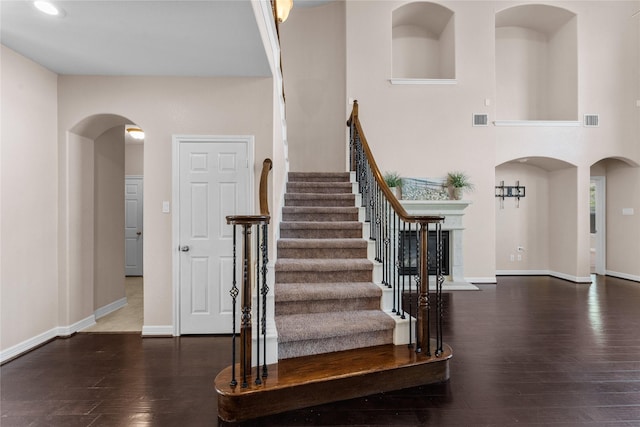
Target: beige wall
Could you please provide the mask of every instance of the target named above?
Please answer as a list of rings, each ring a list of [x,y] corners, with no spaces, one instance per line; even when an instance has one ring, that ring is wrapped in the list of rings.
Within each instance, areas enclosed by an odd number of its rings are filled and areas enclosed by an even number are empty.
[[[144,144],[125,144],[125,175],[129,175],[144,176]]]
[[[281,38],[284,84],[287,106],[287,136],[289,147],[289,161],[291,171],[344,171],[346,163],[345,137],[347,113],[345,106],[345,2],[339,1],[312,8],[294,7],[287,21],[281,25]]]
[[[255,135],[256,180],[258,178],[263,159],[272,154],[272,78],[159,78],[60,76],[58,88],[59,119],[58,123],[61,157],[66,151],[67,140],[65,132],[87,117],[108,112],[125,117],[145,130],[144,172],[145,176],[144,204],[145,242],[144,260],[145,292],[144,322],[145,328],[158,326],[165,328],[173,325],[172,249],[171,214],[161,213],[162,202],[172,200],[172,134],[226,135]],[[61,200],[61,204],[66,204],[68,200]],[[70,241],[68,246],[72,247],[75,243]],[[61,199],[66,197],[61,191]]]
[[[525,197],[521,199],[518,206],[515,198],[505,198],[501,207],[499,198],[495,198],[496,208],[496,270],[511,272],[519,270],[531,272],[544,272],[549,270],[549,257],[550,239],[553,240],[546,231],[549,227],[549,172],[539,167],[516,162],[511,162],[496,167],[496,185],[503,181],[505,186],[514,186],[518,180],[525,188]],[[522,247],[524,251],[518,252],[518,247]]]
[[[58,173],[57,156],[57,75],[1,45],[1,134],[0,155],[1,184],[0,197],[0,301],[0,350],[4,350],[33,337],[49,331],[58,325],[57,250],[57,177]]]
[[[115,126],[96,138],[94,145],[94,190],[93,194],[94,208],[94,296],[94,311],[118,300],[125,297],[124,274],[125,255],[124,250],[124,167],[125,161],[124,126]]]
[[[629,183],[640,182],[640,168],[630,166],[620,161],[611,159],[606,161],[606,215],[607,247],[606,268],[608,272],[621,273],[640,278],[640,192],[637,185],[629,192]],[[631,207],[634,211],[634,215],[623,215],[623,209]]]

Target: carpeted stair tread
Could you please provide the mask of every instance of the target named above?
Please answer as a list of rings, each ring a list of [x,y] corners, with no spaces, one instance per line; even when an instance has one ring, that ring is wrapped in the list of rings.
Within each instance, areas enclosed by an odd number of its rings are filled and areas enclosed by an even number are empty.
[[[338,229],[351,229],[362,230],[362,223],[355,221],[283,221],[281,224],[281,230],[286,229],[317,229],[321,230]]]
[[[358,271],[360,270],[369,271],[373,270],[373,263],[367,259],[305,259],[285,258],[276,260],[275,267],[276,273],[286,271],[320,271],[324,272],[329,271]]]
[[[355,195],[351,193],[337,194],[315,193],[286,193],[284,198],[285,206],[306,206],[310,207],[315,206],[355,207]]]
[[[275,302],[303,301],[316,300],[329,300],[336,299],[343,300],[349,298],[370,298],[375,297],[380,298],[382,294],[382,290],[372,282],[338,282],[334,283],[279,283],[275,284]]]
[[[368,243],[365,239],[342,238],[311,239],[280,238],[277,244],[278,249],[290,248],[293,249],[322,249],[331,248],[338,249],[342,248],[357,249],[367,248]]]
[[[275,320],[279,333],[279,342],[289,342],[313,340],[328,340],[332,338],[380,331],[393,330],[395,322],[390,316],[380,310],[358,310],[360,311],[322,313],[300,314],[277,316]]]
[[[287,183],[287,193],[290,194],[296,193],[298,194],[302,193],[343,194],[347,193],[351,194],[353,189],[352,183],[348,182],[290,182]]]
[[[348,172],[289,172],[288,177],[289,182],[350,182],[350,173]]]
[[[305,206],[284,206],[282,209],[282,221],[358,221],[358,208],[354,207],[327,207]]]

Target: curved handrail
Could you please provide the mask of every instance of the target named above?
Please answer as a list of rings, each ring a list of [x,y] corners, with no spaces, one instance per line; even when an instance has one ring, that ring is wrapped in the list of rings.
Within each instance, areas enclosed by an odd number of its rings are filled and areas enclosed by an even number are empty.
[[[259,189],[260,205],[260,214],[269,216],[268,195],[268,175],[272,168],[272,159],[266,158],[263,162],[263,166],[261,174],[260,185]]]
[[[444,217],[440,216],[424,215],[409,215],[402,205],[393,194],[386,183],[373,155],[361,126],[358,116],[358,101],[354,100],[352,112],[347,122],[347,126],[354,124],[357,132],[360,136],[360,141],[374,176],[380,188],[396,213],[403,221],[410,223],[431,223],[444,221]],[[352,159],[356,158],[352,154]],[[352,170],[354,169],[354,165],[352,165]]]

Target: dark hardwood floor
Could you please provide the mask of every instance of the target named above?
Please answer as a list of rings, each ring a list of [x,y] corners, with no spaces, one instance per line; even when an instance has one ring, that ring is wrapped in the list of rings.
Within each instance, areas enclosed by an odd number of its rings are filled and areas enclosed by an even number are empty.
[[[640,426],[640,283],[601,277],[592,285],[572,283],[548,277],[501,277],[497,285],[481,285],[479,292],[466,291],[454,292],[449,300],[444,339],[453,349],[450,381],[444,384],[413,388],[299,410],[246,422],[242,426],[614,426]],[[217,421],[216,396],[213,384],[216,374],[230,364],[229,337],[142,338],[134,334],[78,334],[69,339],[58,339],[0,367],[1,426],[207,426],[226,425]]]

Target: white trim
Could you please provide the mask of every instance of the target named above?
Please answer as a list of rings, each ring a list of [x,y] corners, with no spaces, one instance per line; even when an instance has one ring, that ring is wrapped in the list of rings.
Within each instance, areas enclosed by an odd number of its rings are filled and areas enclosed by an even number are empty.
[[[179,190],[180,178],[179,174],[180,170],[179,165],[180,143],[194,142],[213,143],[233,142],[246,144],[247,151],[248,175],[248,213],[253,212],[255,205],[254,197],[255,139],[254,135],[172,135],[172,142],[172,245],[171,249],[172,255],[173,309],[173,323],[172,330],[168,335],[180,336],[180,291],[179,287],[180,269],[180,254],[178,247],[180,238],[179,234],[180,212],[179,205],[180,195]],[[148,335],[157,335],[152,328]],[[147,327],[143,326],[143,337]],[[167,335],[167,333],[162,333],[159,335]]]
[[[493,284],[497,283],[497,279],[496,276],[491,276],[487,277],[465,277],[464,280],[473,284]]]
[[[174,335],[174,325],[153,325],[149,326],[145,325],[142,328],[142,336],[151,337],[157,336],[161,336],[165,337]]]
[[[8,348],[0,352],[0,363],[3,363],[31,350],[53,339],[60,337],[68,337],[74,333],[91,326],[95,324],[94,314],[84,319],[68,326],[59,326],[37,335]]]
[[[496,120],[493,122],[495,126],[511,126],[522,127],[526,126],[533,127],[578,127],[582,125],[580,121],[551,120],[550,120]]]
[[[596,274],[602,275],[606,274],[606,176],[592,176],[589,181],[593,181],[596,187],[596,234],[595,251],[596,249],[595,270]]]
[[[4,363],[6,361],[16,357],[58,336],[57,331],[58,328],[54,328],[47,331],[36,336],[26,340],[7,349],[0,352],[0,363]]]
[[[633,281],[638,282],[640,282],[640,275],[634,275],[626,273],[612,271],[610,270],[606,270],[606,275],[619,278]]]
[[[95,317],[93,314],[71,325],[67,326],[59,326],[57,329],[57,336],[62,337],[67,337],[77,332],[87,328],[91,326],[95,325]]]
[[[139,179],[144,180],[144,175],[125,175],[125,180],[128,179]]]
[[[122,298],[95,310],[94,315],[96,320],[101,318],[127,305],[127,297]]]
[[[505,275],[522,276],[532,275],[545,276],[550,276],[558,278],[577,283],[591,283],[592,281],[591,276],[582,277],[571,275],[565,273],[548,270],[499,270],[495,272],[497,276]]]
[[[431,79],[409,78],[392,78],[388,81],[393,85],[457,85],[457,79]]]

